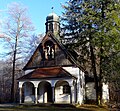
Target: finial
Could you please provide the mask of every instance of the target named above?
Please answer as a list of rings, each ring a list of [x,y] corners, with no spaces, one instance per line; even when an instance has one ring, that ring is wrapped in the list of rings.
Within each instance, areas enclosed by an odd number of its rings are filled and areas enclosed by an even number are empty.
[[[51,7],[52,11],[53,14],[53,11],[54,7]]]

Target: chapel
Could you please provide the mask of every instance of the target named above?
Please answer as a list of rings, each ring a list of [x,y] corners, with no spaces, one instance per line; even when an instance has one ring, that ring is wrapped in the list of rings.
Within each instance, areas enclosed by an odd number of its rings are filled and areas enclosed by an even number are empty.
[[[77,63],[75,56],[72,55],[76,52],[72,52],[72,53],[68,51],[64,44],[61,43],[60,36],[60,17],[56,15],[58,14],[52,13],[50,13],[46,18],[46,24],[45,22],[46,28],[46,33],[42,40],[29,60],[23,69],[25,71],[25,75],[21,77],[18,79],[19,87],[20,103],[36,103],[34,104],[43,103],[61,103],[76,104],[74,103],[84,104],[87,97],[87,100],[95,100],[95,93],[94,80],[92,79],[86,79],[86,72],[82,66]],[[108,86],[107,84],[103,84],[103,99],[107,101],[109,99],[109,95]]]

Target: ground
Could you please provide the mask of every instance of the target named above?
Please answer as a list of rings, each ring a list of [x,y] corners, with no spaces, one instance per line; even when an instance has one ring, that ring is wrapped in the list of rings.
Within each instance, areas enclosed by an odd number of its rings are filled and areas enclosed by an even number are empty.
[[[77,111],[108,111],[107,107],[104,106],[103,108],[103,106],[101,107],[94,105],[86,105],[78,106],[80,105],[72,106],[60,105],[56,106],[58,105],[54,106],[48,106],[50,105],[46,106],[32,105],[19,105],[5,104],[0,104],[0,111],[34,111],[32,110],[39,111],[74,111],[72,110]]]

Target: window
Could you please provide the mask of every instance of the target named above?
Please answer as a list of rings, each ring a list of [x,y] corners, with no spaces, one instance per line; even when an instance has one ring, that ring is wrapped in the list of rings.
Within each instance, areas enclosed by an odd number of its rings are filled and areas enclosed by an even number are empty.
[[[63,94],[70,94],[71,90],[69,85],[64,85],[63,88]]]
[[[52,41],[47,41],[45,44],[44,53],[45,51],[45,59],[52,60],[50,59],[54,59],[55,55],[55,50],[54,45]]]
[[[53,23],[50,23],[49,26],[49,31],[52,31],[53,33]]]

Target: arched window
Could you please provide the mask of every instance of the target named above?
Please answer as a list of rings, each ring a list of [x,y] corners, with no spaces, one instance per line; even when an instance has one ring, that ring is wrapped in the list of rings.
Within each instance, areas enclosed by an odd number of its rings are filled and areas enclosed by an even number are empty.
[[[71,90],[69,85],[64,85],[63,88],[63,94],[70,94]]]
[[[50,41],[46,41],[44,45],[45,59],[52,60],[50,59],[54,59],[55,55],[55,47],[52,41],[48,40]]]

